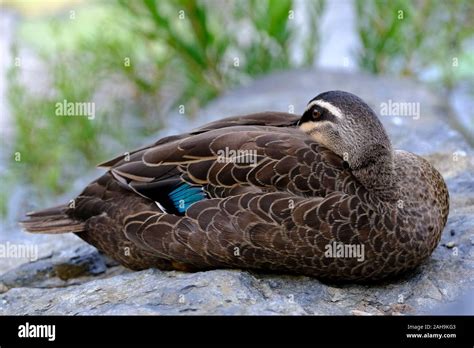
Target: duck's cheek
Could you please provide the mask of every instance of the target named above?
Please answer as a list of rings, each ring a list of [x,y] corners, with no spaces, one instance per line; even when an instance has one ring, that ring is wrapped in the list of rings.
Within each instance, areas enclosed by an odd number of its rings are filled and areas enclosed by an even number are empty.
[[[311,133],[317,126],[316,122],[312,121],[306,121],[308,122],[301,123],[299,127],[301,131],[302,131],[307,134],[311,134]]]
[[[334,130],[330,124],[322,124],[313,128],[309,134],[312,139],[322,145],[336,153],[338,153],[340,149],[343,142],[341,140],[338,132]]]
[[[317,131],[315,131],[310,135],[313,140],[322,145],[326,147],[328,147],[328,142],[329,144],[327,137],[323,134]]]

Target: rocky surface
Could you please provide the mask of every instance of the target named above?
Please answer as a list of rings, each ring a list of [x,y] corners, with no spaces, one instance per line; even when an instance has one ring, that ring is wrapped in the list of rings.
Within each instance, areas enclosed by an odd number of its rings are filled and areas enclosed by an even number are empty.
[[[0,314],[273,314],[330,314],[377,315],[419,314],[433,313],[474,314],[472,291],[474,284],[474,167],[473,150],[453,126],[448,117],[450,110],[446,102],[434,93],[410,81],[373,77],[361,74],[314,71],[294,71],[273,75],[254,82],[250,85],[228,93],[209,105],[194,121],[184,123],[180,115],[172,115],[166,133],[183,131],[213,119],[231,115],[267,110],[292,111],[301,113],[309,99],[320,92],[332,89],[341,89],[355,93],[364,99],[380,114],[381,103],[396,102],[414,102],[420,105],[420,118],[409,116],[381,116],[395,147],[425,155],[440,171],[448,184],[451,198],[450,216],[440,244],[430,259],[415,271],[400,278],[372,285],[328,284],[313,278],[250,272],[237,270],[218,270],[196,273],[164,272],[157,270],[131,272],[98,254],[96,250],[72,235],[50,236],[32,236],[16,230],[8,238],[15,243],[33,243],[37,245],[39,259],[32,262],[17,258],[0,258],[0,308]]]

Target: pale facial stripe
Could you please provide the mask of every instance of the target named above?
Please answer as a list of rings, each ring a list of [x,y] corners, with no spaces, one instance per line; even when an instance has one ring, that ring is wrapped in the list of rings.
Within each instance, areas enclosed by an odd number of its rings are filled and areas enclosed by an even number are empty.
[[[308,110],[315,105],[317,105],[327,110],[335,116],[339,118],[343,118],[344,116],[341,110],[337,107],[326,101],[320,100],[315,100],[308,104],[306,111]]]
[[[317,132],[321,130],[321,128],[325,127],[326,125],[331,124],[331,123],[332,122],[323,120],[324,121],[316,121],[318,122],[310,121],[306,122],[300,125],[300,130],[301,130],[309,135],[312,135]]]

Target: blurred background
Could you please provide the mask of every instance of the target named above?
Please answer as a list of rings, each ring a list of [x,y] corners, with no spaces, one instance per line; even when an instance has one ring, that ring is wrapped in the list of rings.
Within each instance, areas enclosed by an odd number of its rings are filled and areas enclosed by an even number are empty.
[[[474,2],[467,0],[442,1],[286,0],[240,0],[228,1],[206,0],[71,1],[61,0],[2,0],[1,11],[1,129],[2,133],[0,205],[1,214],[11,222],[17,219],[20,202],[33,205],[70,190],[78,175],[90,172],[91,167],[109,157],[139,145],[162,129],[173,130],[168,116],[178,109],[182,124],[195,117],[199,109],[229,89],[248,84],[257,77],[279,71],[305,67],[317,67],[409,77],[432,85],[453,103],[469,103],[473,92],[472,82],[474,61],[473,35]],[[55,117],[55,104],[64,100],[71,102],[94,102],[96,111],[95,119]],[[472,129],[472,118],[464,116],[464,123]]]

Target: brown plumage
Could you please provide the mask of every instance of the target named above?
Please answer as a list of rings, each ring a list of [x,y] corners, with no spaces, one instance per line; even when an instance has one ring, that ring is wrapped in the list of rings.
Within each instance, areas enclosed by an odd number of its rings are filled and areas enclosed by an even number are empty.
[[[109,171],[85,188],[70,207],[64,206],[30,214],[23,226],[30,232],[57,233],[72,232],[129,268],[138,269],[153,267],[164,269],[197,270],[220,268],[250,268],[302,274],[335,280],[360,280],[384,278],[414,268],[430,255],[438,243],[448,215],[448,192],[441,176],[426,160],[405,151],[393,151],[385,131],[374,113],[362,100],[348,93],[333,91],[324,93],[313,99],[302,117],[282,113],[268,112],[224,119],[204,126],[190,133],[164,138],[152,145],[118,157],[103,164]]]

